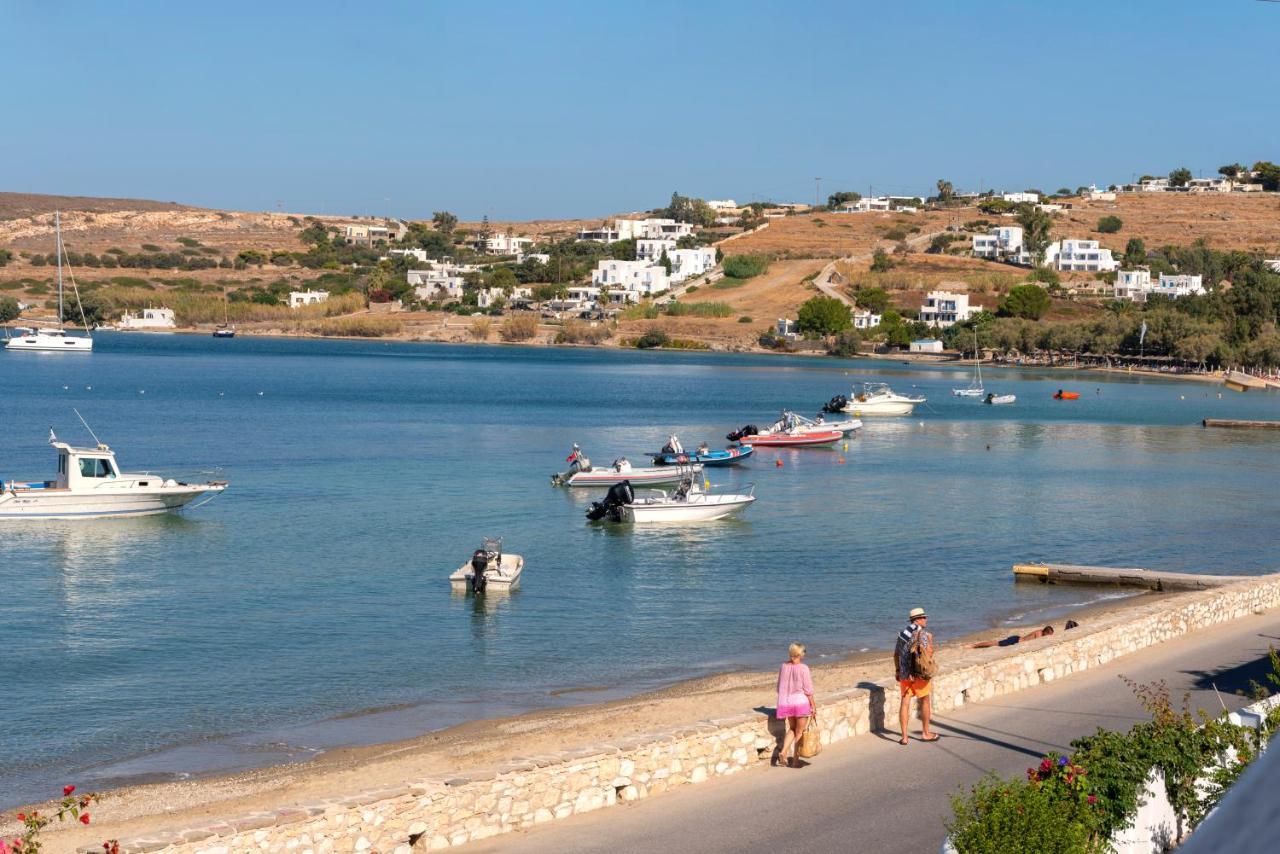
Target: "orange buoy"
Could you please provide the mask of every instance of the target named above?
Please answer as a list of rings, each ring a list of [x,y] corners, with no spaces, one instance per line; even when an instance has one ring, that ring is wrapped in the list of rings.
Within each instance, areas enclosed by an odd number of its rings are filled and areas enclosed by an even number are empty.
[[[783,462],[780,458],[775,458],[775,467],[783,467]]]
[[[842,457],[838,459],[838,463],[841,464],[845,464],[845,459]]]

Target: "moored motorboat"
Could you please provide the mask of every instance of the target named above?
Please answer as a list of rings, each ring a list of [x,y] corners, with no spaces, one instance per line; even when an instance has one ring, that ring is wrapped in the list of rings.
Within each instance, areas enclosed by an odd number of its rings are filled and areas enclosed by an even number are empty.
[[[864,382],[860,388],[855,387],[851,397],[846,399],[839,395],[826,405],[828,409],[838,402],[844,403],[835,410],[850,413],[857,417],[870,416],[897,416],[910,415],[916,406],[927,402],[923,396],[909,396],[896,393],[884,382]]]
[[[818,420],[809,419],[784,409],[778,421],[763,429],[758,428],[753,423],[727,434],[726,438],[746,446],[794,447],[827,445],[839,441],[863,426],[859,419],[850,419],[827,423],[819,416]]]
[[[755,501],[753,484],[745,493],[710,493],[704,487],[701,477],[684,469],[682,482],[671,492],[653,490],[651,496],[637,497],[628,482],[614,486],[602,501],[593,502],[586,515],[591,521],[606,520],[622,523],[677,523],[711,521],[738,514]]]
[[[471,558],[449,576],[452,592],[480,594],[490,591],[510,591],[519,585],[525,560],[519,555],[502,552],[502,538],[486,538],[481,547],[474,552]]]
[[[570,464],[569,470],[552,475],[551,480],[553,485],[572,487],[610,487],[625,480],[642,485],[665,485],[678,483],[681,477],[680,470],[663,466],[647,468],[633,466],[625,457],[617,459],[607,468],[595,468],[576,444],[567,459]],[[702,465],[694,465],[694,470],[701,473]]]
[[[189,483],[151,473],[122,473],[117,466],[114,451],[101,442],[92,448],[76,448],[59,441],[50,430],[50,443],[58,452],[58,473],[55,480],[34,482],[8,481],[0,484],[0,520],[87,519],[153,515],[181,509],[195,499],[207,493],[215,495],[225,490],[229,484],[225,481]]]
[[[746,445],[737,447],[731,447],[720,450],[704,450],[700,448],[692,452],[675,453],[663,451],[652,454],[653,463],[657,466],[664,466],[698,464],[708,467],[721,467],[739,464],[749,458],[753,452],[752,446]]]
[[[997,395],[989,392],[983,402],[989,405],[1004,405],[1016,403],[1016,395],[1012,394]]]

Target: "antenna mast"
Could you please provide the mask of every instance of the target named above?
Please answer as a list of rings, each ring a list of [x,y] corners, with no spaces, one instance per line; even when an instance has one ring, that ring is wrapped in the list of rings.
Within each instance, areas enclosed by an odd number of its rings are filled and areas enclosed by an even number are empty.
[[[100,447],[103,445],[87,422],[79,412],[78,409],[73,409],[73,411],[94,440],[95,444]]]

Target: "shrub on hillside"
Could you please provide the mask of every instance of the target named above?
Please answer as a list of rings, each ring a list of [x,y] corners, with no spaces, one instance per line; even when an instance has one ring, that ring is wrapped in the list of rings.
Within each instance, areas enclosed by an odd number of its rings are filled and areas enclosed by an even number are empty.
[[[748,324],[753,322],[753,318],[750,316],[744,316],[739,317],[737,321],[739,323]]]
[[[886,252],[881,248],[874,249],[870,270],[873,272],[886,272],[890,270],[894,267],[894,263]]]
[[[732,308],[726,303],[714,302],[702,302],[682,303],[676,302],[667,306],[666,313],[671,316],[726,317],[731,316],[733,312]]]
[[[663,331],[659,329],[650,329],[637,339],[635,346],[640,349],[648,349],[665,347],[669,345],[670,341],[670,337]]]
[[[601,325],[592,325],[582,321],[570,319],[565,321],[555,340],[556,344],[581,344],[598,345],[609,339],[613,333],[609,327]]]
[[[1050,297],[1043,287],[1033,284],[1024,284],[1012,288],[1009,293],[999,306],[999,315],[1006,317],[1016,317],[1033,320],[1039,320],[1048,310],[1051,304]]]
[[[1109,234],[1118,232],[1121,228],[1123,223],[1119,217],[1112,215],[1101,217],[1097,224],[1096,230],[1101,233]]]
[[[1048,267],[1036,267],[1029,275],[1029,280],[1033,282],[1039,282],[1048,285],[1060,285],[1061,281],[1061,277],[1057,271]]]
[[[768,268],[768,257],[761,255],[742,254],[726,256],[723,262],[723,269],[726,276],[738,279],[748,279],[763,274]]]
[[[811,298],[801,305],[798,314],[797,329],[805,335],[822,336],[839,333],[851,328],[852,322],[850,308],[843,302],[833,297],[818,296]]]
[[[514,314],[507,317],[499,329],[499,335],[504,341],[513,342],[530,340],[536,336],[538,327],[538,318],[532,314]]]
[[[493,323],[486,317],[474,318],[469,328],[469,333],[472,339],[479,341],[487,341]]]

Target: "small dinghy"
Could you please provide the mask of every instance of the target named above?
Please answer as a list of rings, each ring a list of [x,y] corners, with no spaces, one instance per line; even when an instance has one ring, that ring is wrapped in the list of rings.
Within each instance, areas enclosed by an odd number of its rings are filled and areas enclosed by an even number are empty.
[[[1081,393],[1075,392],[1070,392],[1059,389],[1052,397],[1056,400],[1074,400],[1079,399]]]
[[[698,464],[708,467],[720,467],[738,464],[750,457],[754,450],[749,446],[731,447],[721,450],[712,450],[703,442],[694,452],[685,452],[678,444],[678,440],[675,442],[669,441],[660,452],[651,454],[654,466],[665,466]]]
[[[989,405],[1001,405],[1012,404],[1016,402],[1016,395],[1012,394],[997,395],[989,392],[983,402]]]
[[[452,592],[480,595],[489,590],[498,591],[509,591],[518,586],[522,572],[524,561],[520,555],[502,553],[502,538],[486,538],[481,547],[475,551],[470,559],[449,576]]]
[[[625,482],[613,487],[602,501],[593,502],[586,514],[590,521],[606,520],[621,523],[677,523],[711,521],[737,514],[755,501],[753,485],[744,493],[710,493],[705,490],[701,478],[684,469],[679,486],[671,492],[654,490],[650,496],[637,497],[629,483]]]
[[[668,467],[636,468],[624,457],[617,459],[608,468],[595,468],[575,443],[570,455],[565,459],[571,464],[567,471],[551,475],[552,485],[572,487],[610,487],[625,481],[646,485],[665,485],[678,483],[681,476],[679,470]],[[693,469],[700,474],[701,466],[695,465]]]

